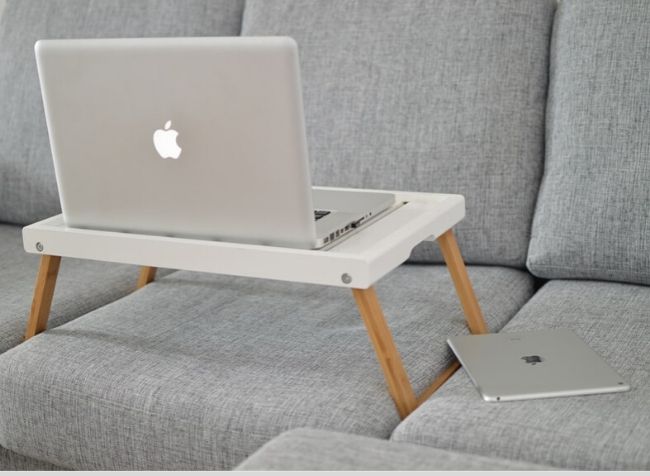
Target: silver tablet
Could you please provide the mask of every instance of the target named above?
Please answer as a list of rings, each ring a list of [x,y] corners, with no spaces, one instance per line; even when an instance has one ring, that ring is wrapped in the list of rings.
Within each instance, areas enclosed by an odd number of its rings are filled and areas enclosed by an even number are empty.
[[[482,396],[484,400],[492,402],[593,394],[626,391],[630,389],[629,384],[582,340],[572,331],[564,329],[536,330],[527,332],[456,336],[448,339],[448,343]]]

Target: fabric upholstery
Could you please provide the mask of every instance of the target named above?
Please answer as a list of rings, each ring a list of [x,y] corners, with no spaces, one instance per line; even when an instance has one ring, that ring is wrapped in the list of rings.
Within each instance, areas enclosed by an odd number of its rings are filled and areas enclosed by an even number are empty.
[[[650,284],[650,159],[650,27],[650,1],[632,0],[623,2],[562,0],[554,26],[547,128],[546,166],[534,221],[527,267],[535,274],[547,278],[583,278]]]
[[[581,337],[632,385],[630,392],[576,397],[570,397],[499,403],[487,403],[482,400],[463,370],[458,372],[394,431],[392,439],[458,451],[584,470],[650,470],[650,339],[650,317],[650,288],[616,283],[569,281],[551,281],[543,287],[505,327],[502,332],[554,328],[570,328]]]
[[[0,22],[0,113],[4,125],[0,130],[0,222],[26,224],[60,213],[60,208],[33,51],[35,41],[44,38],[134,37],[147,36],[196,36],[239,35],[244,0],[8,0]]]
[[[393,470],[406,471],[473,470],[533,470],[552,469],[521,462],[509,461],[435,449],[423,446],[392,442],[368,437],[310,429],[297,429],[285,433],[272,440],[237,467],[238,470],[291,471],[309,470],[314,471],[352,471],[356,470],[389,471]]]
[[[0,471],[57,471],[66,470],[63,468],[31,458],[26,457],[0,447]]]
[[[542,171],[548,47],[554,7],[553,1],[400,0],[298,0],[248,0],[245,7],[242,35],[290,35],[299,43],[304,103],[313,182],[317,185],[327,185],[464,194],[467,201],[467,217],[457,228],[461,248],[468,263],[524,266],[535,199]],[[426,243],[415,249],[414,261],[443,261],[435,244]]]
[[[55,327],[126,295],[135,289],[139,271],[138,267],[63,258],[61,262],[48,327]],[[35,282],[39,266],[39,255],[24,252],[22,242],[21,227],[0,224],[0,354],[22,342],[31,306]],[[162,276],[168,271],[162,271]]]
[[[76,469],[221,469],[233,467],[273,437],[291,428],[309,426],[387,438],[399,421],[350,291],[346,289],[181,272],[174,273],[134,293],[58,328],[42,334],[0,356],[0,444],[22,454]],[[379,283],[376,289],[417,392],[422,390],[452,361],[444,340],[447,335],[466,332],[463,315],[445,266],[406,265],[396,270]],[[472,267],[469,272],[491,329],[499,329],[533,293],[533,277],[519,270],[492,267]]]

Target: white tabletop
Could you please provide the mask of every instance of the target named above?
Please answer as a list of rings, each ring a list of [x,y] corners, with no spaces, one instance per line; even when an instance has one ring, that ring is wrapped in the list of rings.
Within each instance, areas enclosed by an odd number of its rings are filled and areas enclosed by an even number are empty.
[[[24,249],[32,253],[214,273],[356,288],[368,288],[389,272],[407,260],[413,247],[423,241],[436,238],[462,220],[465,214],[464,197],[460,195],[402,192],[393,192],[403,205],[371,222],[349,237],[324,250],[306,250],[267,246],[73,228],[66,227],[61,214],[23,228]]]

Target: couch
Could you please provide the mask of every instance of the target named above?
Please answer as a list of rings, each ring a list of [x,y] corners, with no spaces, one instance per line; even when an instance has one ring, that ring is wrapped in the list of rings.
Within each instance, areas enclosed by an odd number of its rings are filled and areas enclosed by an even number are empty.
[[[650,469],[650,233],[650,81],[650,5],[643,0],[487,0],[376,0],[7,0],[0,27],[0,210],[0,469],[204,469]],[[299,43],[312,177],[315,184],[464,194],[468,213],[455,231],[490,332],[562,327],[572,329],[633,384],[627,393],[490,404],[483,402],[462,369],[402,421],[398,416],[350,294],[341,289],[170,270],[134,293],[137,267],[63,259],[49,330],[21,344],[38,258],[22,251],[20,227],[60,212],[32,51],[38,37],[290,35]],[[416,393],[455,364],[445,337],[469,331],[437,247],[425,242],[414,249],[408,261],[376,284],[379,296]]]

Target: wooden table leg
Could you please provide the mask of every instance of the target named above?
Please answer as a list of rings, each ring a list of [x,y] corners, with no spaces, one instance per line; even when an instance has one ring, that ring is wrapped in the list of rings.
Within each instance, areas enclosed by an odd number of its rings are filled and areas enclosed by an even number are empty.
[[[458,245],[452,230],[451,229],[439,236],[437,240],[441,250],[448,269],[455,286],[460,302],[466,317],[467,324],[472,334],[484,334],[489,332],[474,292]]]
[[[455,359],[446,369],[442,371],[430,385],[417,396],[416,406],[419,406],[423,403],[441,387],[460,367],[460,363]]]
[[[61,260],[61,256],[42,255],[34,292],[31,310],[25,334],[25,340],[29,339],[35,335],[46,330],[57,278]]]
[[[137,283],[136,289],[139,289],[154,281],[157,269],[156,267],[143,266],[141,268],[139,277]]]
[[[364,289],[353,289],[353,294],[385,377],[390,394],[394,401],[400,418],[405,419],[416,407],[416,398],[402,362],[385,319],[374,288]]]

